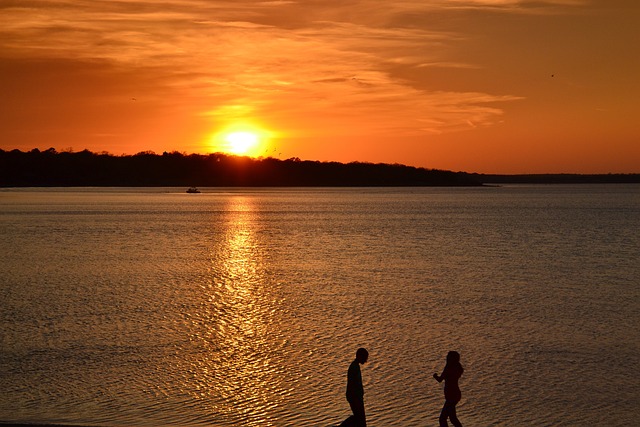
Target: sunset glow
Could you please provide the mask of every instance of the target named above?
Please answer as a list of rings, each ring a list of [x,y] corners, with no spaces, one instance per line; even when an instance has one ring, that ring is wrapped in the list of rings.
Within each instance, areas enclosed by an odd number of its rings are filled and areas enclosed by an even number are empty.
[[[640,3],[631,1],[546,0],[535,2],[520,0],[413,0],[393,2],[384,8],[375,0],[356,2],[229,2],[197,0],[173,0],[170,5],[147,0],[74,2],[56,0],[32,3],[10,2],[0,16],[0,149],[55,149],[133,154],[141,151],[203,153],[215,151],[248,155],[346,162],[355,161],[397,163],[433,168],[491,173],[581,173],[638,172],[640,168],[640,129],[637,124],[640,62],[633,48],[640,16]],[[242,128],[238,123],[260,123],[260,128],[277,130],[277,137]],[[255,137],[229,135],[244,132]]]
[[[223,127],[221,131],[216,133],[211,136],[208,144],[204,145],[202,151],[207,152],[216,152],[255,157],[268,157],[274,153],[271,148],[274,133],[254,125],[247,122],[242,122],[231,126]]]
[[[244,154],[255,147],[258,142],[258,138],[256,134],[249,132],[233,132],[226,136],[225,140],[229,143],[229,152],[236,154]]]

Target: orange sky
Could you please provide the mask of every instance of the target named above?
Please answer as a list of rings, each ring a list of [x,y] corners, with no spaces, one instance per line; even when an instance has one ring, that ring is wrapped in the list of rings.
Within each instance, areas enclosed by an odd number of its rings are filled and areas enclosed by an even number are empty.
[[[251,1],[239,0],[53,0],[45,1],[7,0],[0,2],[0,149],[54,148],[132,154],[141,151],[202,153],[225,150],[224,134],[232,129],[258,131],[263,139],[256,155],[314,160],[385,162],[481,173],[640,173],[640,3],[636,0],[298,0]]]

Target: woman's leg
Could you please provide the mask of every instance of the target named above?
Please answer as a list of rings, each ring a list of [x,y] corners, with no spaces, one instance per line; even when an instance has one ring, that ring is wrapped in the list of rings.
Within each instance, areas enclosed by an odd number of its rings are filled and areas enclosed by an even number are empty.
[[[448,427],[447,418],[449,418],[452,423],[455,427],[462,427],[462,425],[457,418],[456,409],[456,402],[449,401],[445,401],[445,403],[443,407],[440,415],[439,420],[440,427]]]
[[[456,427],[462,427],[462,426],[461,422],[457,419],[456,406],[457,402],[451,402],[450,408],[449,411],[449,418],[452,424]]]
[[[449,412],[448,403],[446,400],[445,403],[441,411],[439,418],[439,423],[440,427],[448,427],[447,419],[449,416]]]

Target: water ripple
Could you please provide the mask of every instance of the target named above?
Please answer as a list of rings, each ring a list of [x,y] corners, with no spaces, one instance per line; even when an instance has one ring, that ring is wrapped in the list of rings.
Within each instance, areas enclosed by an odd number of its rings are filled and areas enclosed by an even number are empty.
[[[346,369],[356,348],[366,345],[372,356],[363,368],[369,424],[404,427],[434,425],[443,400],[442,388],[430,375],[442,369],[447,350],[459,349],[465,366],[459,410],[464,424],[484,426],[517,425],[634,425],[638,415],[638,383],[628,376],[640,366],[637,329],[638,313],[637,263],[639,214],[633,197],[607,200],[608,211],[591,208],[593,197],[577,198],[570,193],[540,195],[489,193],[398,189],[362,191],[260,192],[234,192],[187,199],[176,194],[151,195],[144,201],[110,192],[105,199],[88,194],[51,203],[34,213],[23,207],[7,209],[0,226],[5,243],[0,249],[4,267],[0,273],[0,350],[1,421],[108,425],[333,426],[350,414],[344,395]]]

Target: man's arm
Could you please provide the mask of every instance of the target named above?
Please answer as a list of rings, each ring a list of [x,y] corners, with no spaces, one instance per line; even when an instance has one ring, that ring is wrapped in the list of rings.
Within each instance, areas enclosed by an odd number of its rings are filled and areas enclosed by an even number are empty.
[[[347,396],[352,397],[362,398],[364,394],[361,373],[358,361],[354,361],[349,367],[348,371],[347,386]]]

